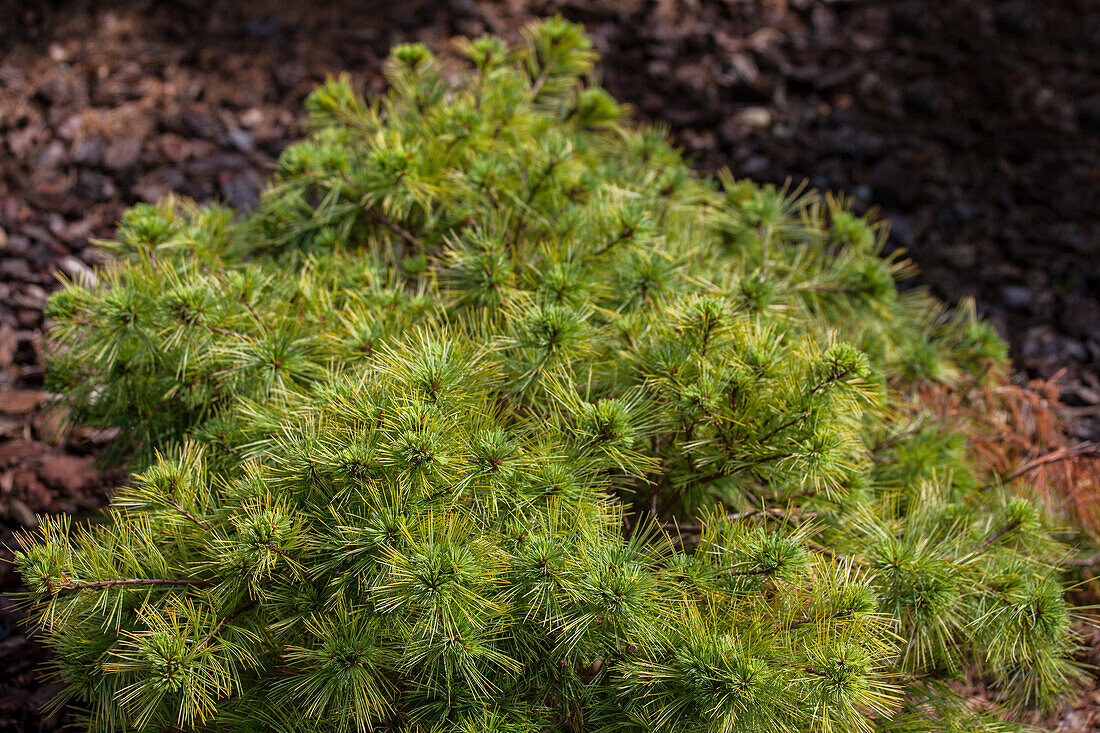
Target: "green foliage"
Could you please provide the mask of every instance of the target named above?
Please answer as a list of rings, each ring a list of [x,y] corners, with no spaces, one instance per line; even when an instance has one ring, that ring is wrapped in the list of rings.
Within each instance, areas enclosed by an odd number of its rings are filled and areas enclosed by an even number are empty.
[[[984,372],[1005,355],[997,335],[970,315],[951,315],[920,291],[897,292],[907,263],[882,253],[884,230],[832,198],[691,173],[662,130],[629,123],[623,107],[586,80],[596,59],[581,29],[558,19],[528,27],[518,48],[489,37],[455,44],[465,60],[457,71],[418,44],[396,47],[385,67],[392,91],[367,102],[343,79],[329,81],[308,99],[310,136],[286,150],[258,210],[247,217],[174,199],[130,210],[120,224],[113,263],[93,282],[72,283],[51,299],[52,381],[82,422],[117,429],[136,471],[101,522],[80,529],[50,518],[19,562],[66,685],[62,698],[86,710],[91,730],[732,731],[1008,730],[995,714],[975,714],[946,682],[975,669],[1013,706],[1055,700],[1075,678],[1071,616],[1054,567],[1061,552],[1031,504],[985,482],[965,456],[965,441],[910,399],[920,385]]]

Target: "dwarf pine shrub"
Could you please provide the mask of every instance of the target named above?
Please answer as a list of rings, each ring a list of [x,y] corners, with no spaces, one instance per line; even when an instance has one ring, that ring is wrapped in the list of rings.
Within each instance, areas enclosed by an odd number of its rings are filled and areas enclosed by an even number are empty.
[[[625,109],[588,79],[596,58],[580,28],[556,18],[527,28],[518,47],[494,38],[456,41],[458,58],[446,63],[419,44],[395,47],[385,67],[391,91],[367,102],[341,77],[308,98],[309,137],[287,149],[257,211],[248,216],[174,199],[130,209],[120,224],[112,263],[92,282],[72,282],[49,301],[55,348],[49,378],[84,423],[118,429],[135,471],[102,520],[80,527],[49,517],[19,560],[70,704],[85,711],[91,730],[330,731],[902,731],[1011,729],[997,710],[978,712],[948,683],[969,673],[982,675],[1009,707],[1055,700],[1074,679],[1072,621],[1055,566],[1063,554],[1032,505],[968,462],[965,438],[910,398],[916,388],[1001,369],[1006,348],[990,328],[967,311],[949,312],[920,291],[898,292],[906,262],[882,253],[885,231],[832,198],[691,172],[662,129],[629,123]]]

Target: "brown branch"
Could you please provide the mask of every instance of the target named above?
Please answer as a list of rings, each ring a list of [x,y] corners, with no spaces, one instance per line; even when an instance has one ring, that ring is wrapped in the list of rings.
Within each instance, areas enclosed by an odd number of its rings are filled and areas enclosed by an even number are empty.
[[[288,554],[282,550],[272,543],[264,543],[265,547],[283,557],[294,565],[297,562]]]
[[[258,324],[265,332],[269,330],[257,312],[251,304],[246,298],[242,298],[240,302],[248,309],[255,319]],[[228,283],[221,274],[216,271],[212,273],[222,286],[228,290],[231,288]]]
[[[750,570],[730,570],[729,574],[733,576],[748,576],[766,574],[770,574],[777,571],[780,567],[776,566],[777,567],[765,568],[761,568]]]
[[[1100,564],[1100,552],[1098,552],[1087,558],[1069,558],[1063,561],[1062,564],[1074,567],[1093,567]]]
[[[255,309],[247,300],[242,300],[242,302],[253,316],[260,327],[266,331],[268,330],[268,328]]]
[[[812,396],[825,387],[840,382],[852,374],[852,370],[845,369],[838,373],[814,386],[809,392],[807,396]]]
[[[518,243],[519,237],[524,227],[527,213],[536,196],[541,190],[546,181],[557,167],[563,161],[559,158],[554,156],[531,188],[524,200],[524,207],[521,209],[511,236],[512,246],[515,247]]]
[[[593,254],[590,257],[597,257],[601,256],[613,248],[621,242],[632,237],[635,233],[634,229],[629,227],[622,230],[618,236]],[[705,349],[703,355],[705,357]]]
[[[1072,446],[1059,448],[1046,455],[1030,460],[1018,469],[1001,480],[1000,485],[1007,484],[1033,471],[1050,464],[1100,452],[1100,444],[1088,442],[1083,442]],[[989,482],[979,487],[979,491],[984,491],[998,485],[994,482]]]
[[[202,323],[202,325],[210,331],[221,335],[230,336],[248,341],[255,344],[255,339],[245,334],[209,324]]]
[[[847,609],[840,611],[834,611],[819,618],[809,618],[793,621],[787,628],[788,630],[812,623],[825,623],[829,621],[845,619],[853,615],[852,610]]]
[[[1018,520],[1014,520],[995,532],[989,535],[981,542],[969,553],[958,561],[959,564],[963,564],[975,558],[981,551],[995,542],[1003,536],[1013,531],[1021,526],[1022,521]]]
[[[870,564],[861,557],[843,555],[831,549],[810,540],[805,540],[804,543],[810,549],[830,557],[835,560],[843,562],[846,561],[862,567],[866,567]]]
[[[424,253],[425,249],[423,243],[413,234],[387,217],[375,206],[371,205],[366,208],[366,212],[377,222],[381,224],[399,236],[408,243],[416,247],[420,253]]]
[[[206,531],[212,533],[213,531],[211,527],[197,518],[184,508],[172,498],[169,496],[166,500],[168,504],[175,508],[178,511],[186,518]]]
[[[755,459],[746,463],[743,463],[729,470],[715,472],[706,475],[693,483],[700,485],[730,477],[769,462],[794,457],[799,454],[790,451],[785,453],[775,453],[761,457]]]
[[[118,579],[95,581],[80,583],[62,583],[55,586],[57,590],[79,590],[103,588],[117,586],[151,586],[155,585],[208,587],[216,584],[212,581],[193,579],[156,579],[134,578],[132,579]]]
[[[818,514],[814,512],[803,514],[785,511],[777,507],[770,507],[762,509],[724,515],[726,520],[737,521],[758,516],[763,516],[789,522],[796,526],[806,519],[818,518]],[[665,522],[660,525],[664,530],[673,529],[686,532],[700,532],[703,528],[703,524],[680,524],[673,522]]]
[[[757,440],[762,445],[780,432],[806,419],[809,415],[809,409],[805,408],[797,412],[792,418],[776,427]]]
[[[220,620],[216,626],[202,639],[196,645],[192,651],[196,651],[202,648],[212,640],[225,624],[253,608],[257,605],[257,601],[250,601],[229,615]]]
[[[532,99],[536,98],[548,77],[548,69],[544,69],[538,78],[534,82],[531,88],[530,92]]]
[[[726,429],[720,415],[715,415],[713,410],[708,407],[704,407],[703,412],[712,422],[713,426],[718,433],[728,454],[733,451],[733,441]],[[731,405],[731,408],[735,406]]]
[[[840,286],[834,283],[833,284],[821,283],[810,283],[792,288],[789,292],[836,292],[841,290]]]

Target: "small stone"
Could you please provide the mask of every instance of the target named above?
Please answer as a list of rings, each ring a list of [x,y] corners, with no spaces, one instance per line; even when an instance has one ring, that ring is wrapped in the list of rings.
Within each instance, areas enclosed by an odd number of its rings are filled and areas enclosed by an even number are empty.
[[[77,177],[75,192],[81,197],[95,201],[109,201],[117,195],[117,189],[112,179],[96,171],[90,170],[81,170]]]
[[[33,279],[33,275],[25,259],[0,259],[0,277],[7,281],[19,281],[26,282]]]
[[[195,136],[203,138],[214,138],[218,133],[220,128],[216,121],[207,116],[193,112],[185,112],[182,119],[187,128]]]
[[[1015,285],[1006,285],[1001,288],[1001,296],[1007,306],[1017,310],[1026,310],[1031,306],[1035,299],[1035,294],[1031,289],[1023,286]]]
[[[93,166],[98,165],[102,162],[104,154],[104,147],[103,143],[96,139],[88,139],[81,142],[77,147],[72,157],[72,162],[82,165],[88,165]]]
[[[56,168],[65,158],[66,153],[65,146],[62,142],[55,140],[46,147],[38,156],[36,160],[36,165],[40,168]]]
[[[57,63],[68,61],[69,55],[67,49],[60,43],[55,42],[48,45],[48,54],[50,59]]]
[[[1034,26],[1033,15],[1028,3],[1021,1],[1012,1],[999,6],[994,14],[994,22],[998,30],[1007,35],[1021,37],[1029,35]]]
[[[240,122],[243,127],[250,128],[259,126],[264,120],[265,115],[262,109],[258,107],[254,107],[245,111],[240,118]]]
[[[913,114],[931,116],[940,112],[943,105],[943,96],[937,83],[931,79],[923,79],[918,81],[903,94],[903,103],[908,111]]]
[[[1081,125],[1090,129],[1100,130],[1100,96],[1083,102],[1078,109],[1078,118]]]
[[[39,310],[22,309],[18,311],[16,316],[18,324],[22,327],[28,329],[33,329],[38,328],[41,322],[42,312]]]
[[[159,147],[166,157],[171,161],[177,163],[184,161],[191,155],[191,146],[189,141],[185,138],[179,135],[172,133],[166,133],[159,138]]]
[[[66,118],[57,126],[57,133],[62,139],[72,141],[83,128],[84,124],[83,117],[79,114],[73,114]]]
[[[58,267],[76,283],[91,286],[95,285],[97,279],[93,270],[82,261],[71,255],[66,255],[59,260]]]
[[[17,498],[12,497],[8,503],[12,518],[18,522],[25,528],[32,529],[37,528],[39,522],[36,516],[24,502]]]
[[[772,122],[772,114],[766,107],[748,107],[739,111],[734,117],[735,120],[749,127],[760,129],[769,127]]]
[[[103,156],[103,165],[109,169],[118,170],[129,169],[135,165],[140,155],[141,145],[139,141],[130,137],[119,137],[113,139],[108,145]]]
[[[48,394],[37,390],[17,389],[15,390],[0,391],[0,412],[11,414],[22,414],[32,411],[49,398]]]
[[[896,30],[902,33],[916,35],[924,35],[931,29],[930,18],[924,3],[915,1],[906,2],[895,8],[891,14],[891,20]]]
[[[18,339],[16,331],[6,324],[0,324],[0,369],[10,366],[14,362],[14,358],[18,348]]]
[[[232,146],[243,152],[248,152],[252,150],[254,145],[254,135],[251,133],[238,128],[232,128],[227,133],[227,139]]]
[[[48,457],[44,459],[39,469],[39,476],[45,483],[64,490],[70,494],[76,494],[86,487],[98,480],[99,474],[94,468],[94,458],[90,456],[80,457],[62,454]]]

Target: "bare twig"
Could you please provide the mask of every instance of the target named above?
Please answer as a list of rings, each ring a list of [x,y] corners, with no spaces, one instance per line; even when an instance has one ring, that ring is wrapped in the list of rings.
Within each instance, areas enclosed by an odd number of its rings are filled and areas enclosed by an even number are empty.
[[[1044,466],[1061,461],[1072,460],[1079,457],[1094,454],[1100,452],[1100,444],[1088,442],[1083,442],[1073,446],[1061,447],[1043,456],[1028,461],[1018,469],[1002,479],[999,484],[1007,484],[1023,476]],[[979,490],[984,491],[997,486],[998,482],[990,482],[980,486]]]

